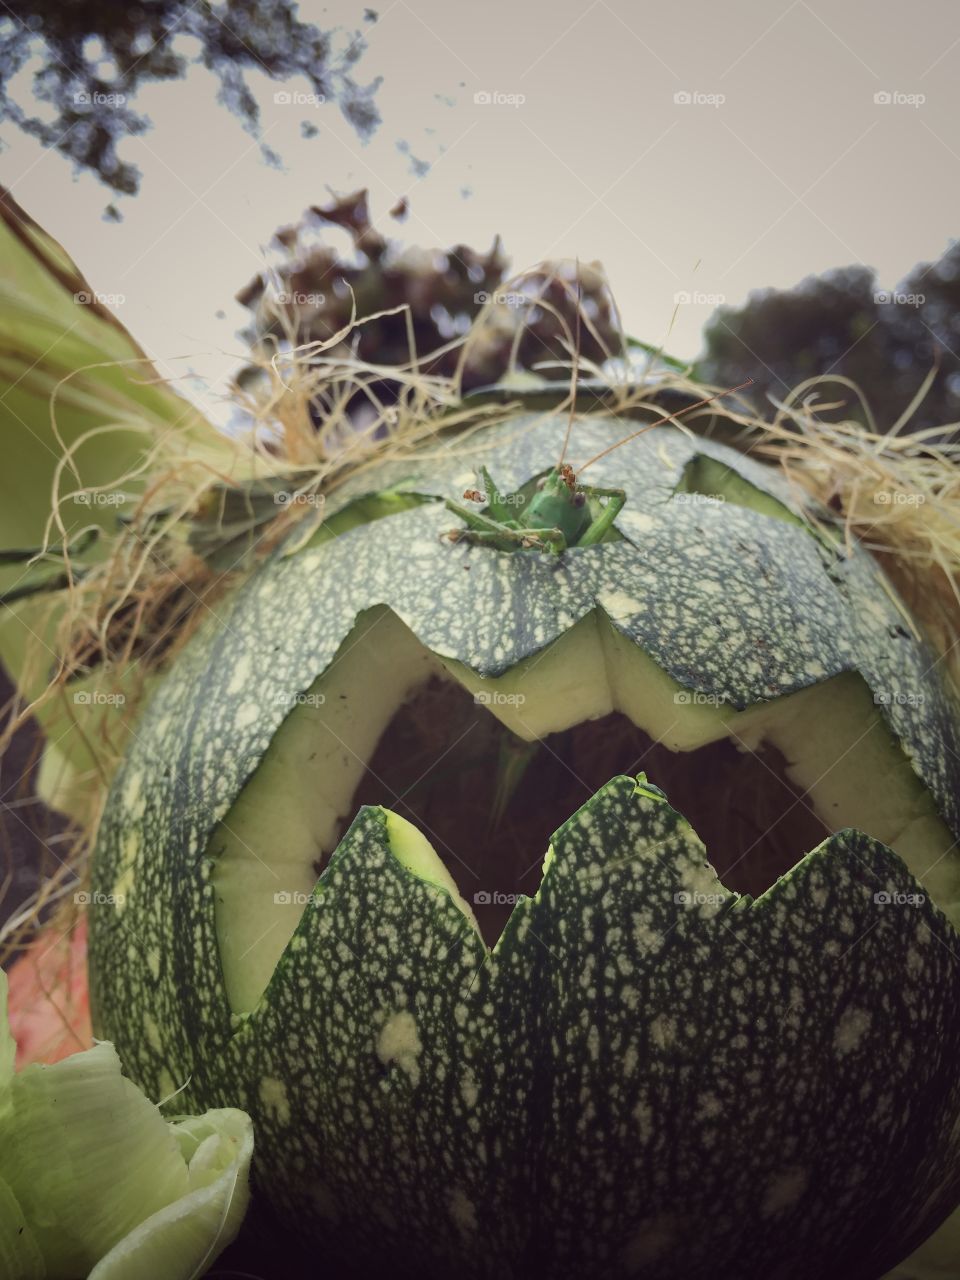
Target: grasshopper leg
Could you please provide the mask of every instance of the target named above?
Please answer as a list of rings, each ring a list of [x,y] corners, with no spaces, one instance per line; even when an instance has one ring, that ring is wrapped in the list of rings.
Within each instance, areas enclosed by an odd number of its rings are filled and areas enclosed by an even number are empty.
[[[601,513],[588,527],[578,541],[577,546],[588,546],[597,544],[612,526],[615,519],[625,504],[626,496],[624,489],[606,488],[584,485],[580,490],[591,497],[606,497],[607,501]]]

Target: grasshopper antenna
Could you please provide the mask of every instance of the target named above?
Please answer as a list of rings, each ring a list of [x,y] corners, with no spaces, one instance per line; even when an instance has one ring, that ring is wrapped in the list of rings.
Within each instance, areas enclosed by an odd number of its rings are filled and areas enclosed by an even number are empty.
[[[563,465],[571,436],[575,413],[576,397],[581,336],[581,323],[582,289],[580,280],[579,257],[576,261],[576,310],[574,356],[572,372],[570,393],[571,401],[566,432],[557,468],[558,472]]]
[[[717,393],[683,408],[674,413],[666,415],[609,446],[583,464],[578,470],[578,476],[587,468],[620,447],[655,427],[677,419],[687,413],[711,403],[727,395],[732,394],[752,385],[754,380],[751,378],[736,386]]]

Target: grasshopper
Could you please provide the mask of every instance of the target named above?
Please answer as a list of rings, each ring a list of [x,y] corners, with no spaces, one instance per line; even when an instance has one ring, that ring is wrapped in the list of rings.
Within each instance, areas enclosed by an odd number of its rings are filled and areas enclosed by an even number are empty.
[[[560,460],[539,482],[537,492],[516,518],[510,513],[523,504],[522,492],[506,495],[500,492],[485,466],[478,471],[485,490],[467,489],[462,496],[464,500],[486,503],[486,511],[471,510],[455,500],[446,500],[446,507],[463,521],[465,527],[448,531],[443,536],[453,542],[466,542],[505,551],[527,548],[558,555],[570,548],[595,545],[604,539],[626,502],[624,489],[599,487],[581,483],[579,478],[585,470],[603,457],[647,431],[750,385],[752,379],[728,390],[717,393],[646,425],[595,455],[575,471],[564,459],[570,436],[569,423]]]

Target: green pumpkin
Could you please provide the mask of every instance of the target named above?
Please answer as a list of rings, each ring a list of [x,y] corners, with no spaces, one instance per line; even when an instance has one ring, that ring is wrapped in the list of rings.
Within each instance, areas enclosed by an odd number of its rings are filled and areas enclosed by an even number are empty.
[[[873,558],[818,523],[777,473],[721,445],[661,426],[596,463],[590,481],[624,489],[627,501],[604,541],[554,555],[450,542],[443,535],[459,523],[442,499],[459,499],[480,464],[520,503],[558,458],[566,420],[523,415],[417,460],[370,465],[328,500],[323,530],[301,549],[280,550],[215,610],[175,663],[139,724],[105,810],[95,856],[90,952],[95,1031],[113,1040],[130,1074],[155,1098],[189,1083],[177,1106],[245,1108],[256,1121],[256,1188],[322,1259],[326,1275],[774,1280],[880,1276],[934,1230],[960,1199],[960,730],[933,651],[919,639]],[[624,424],[596,415],[576,422],[573,463],[623,436]],[[438,780],[419,812],[395,778],[417,778],[416,740],[430,744]],[[515,826],[479,821],[496,795]],[[775,842],[761,797],[779,787]],[[537,818],[545,838],[523,847]],[[456,736],[482,744],[472,758]]]

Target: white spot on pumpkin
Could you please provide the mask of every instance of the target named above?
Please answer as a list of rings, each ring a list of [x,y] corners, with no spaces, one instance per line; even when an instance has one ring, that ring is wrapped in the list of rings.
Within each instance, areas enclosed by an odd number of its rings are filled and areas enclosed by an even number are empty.
[[[259,716],[259,709],[256,703],[252,702],[247,702],[240,706],[236,713],[235,720],[235,724],[238,729],[245,728],[255,723]]]
[[[650,1023],[650,1034],[654,1045],[661,1049],[669,1049],[676,1040],[676,1025],[674,1019],[664,1014],[660,1014]]]
[[[455,1187],[450,1194],[448,1207],[451,1218],[463,1236],[471,1235],[477,1231],[477,1220],[475,1207],[461,1187]]]
[[[142,779],[142,774],[138,771],[132,771],[125,782],[123,790],[123,804],[125,809],[130,810],[140,798]]]
[[[475,1079],[471,1073],[467,1073],[462,1077],[461,1084],[461,1095],[466,1106],[471,1109],[475,1107],[478,1097],[478,1088]]]
[[[235,695],[243,692],[251,676],[252,664],[249,655],[244,654],[235,665],[228,684],[227,691],[228,695]]]
[[[651,514],[634,510],[629,513],[629,523],[631,528],[636,531],[643,532],[649,532],[656,527],[656,520]]]
[[[857,1049],[870,1027],[871,1023],[871,1015],[865,1009],[852,1008],[845,1011],[841,1017],[834,1031],[834,1047],[839,1056],[843,1056]]]
[[[263,1107],[279,1120],[281,1124],[286,1125],[290,1123],[290,1106],[285,1085],[279,1080],[273,1077],[265,1076],[261,1081],[259,1090],[260,1098]]]
[[[608,590],[598,593],[597,598],[598,603],[611,618],[620,619],[633,616],[640,612],[642,607],[639,601],[626,593],[616,590]]]
[[[112,892],[114,899],[114,908],[121,913],[125,907],[127,899],[132,891],[135,879],[133,865],[125,865],[113,886]]]
[[[378,1039],[376,1051],[383,1065],[390,1065],[394,1063],[404,1071],[414,1085],[419,1084],[420,1070],[417,1060],[422,1048],[415,1019],[409,1011],[398,1011],[388,1018],[381,1030]]]
[[[144,1014],[144,1030],[147,1041],[153,1051],[158,1054],[162,1051],[162,1043],[158,1027],[155,1021],[149,1014]]]
[[[649,1141],[653,1131],[653,1111],[649,1105],[641,1101],[634,1107],[633,1116],[637,1124],[641,1141],[645,1143]]]
[[[771,1217],[794,1207],[799,1201],[807,1187],[809,1179],[805,1171],[798,1168],[790,1168],[782,1171],[773,1177],[767,1187],[761,1205],[761,1213],[763,1217]]]
[[[598,1061],[600,1044],[600,1034],[596,1025],[591,1025],[588,1032],[587,1039],[587,1047],[590,1057],[594,1062]]]

